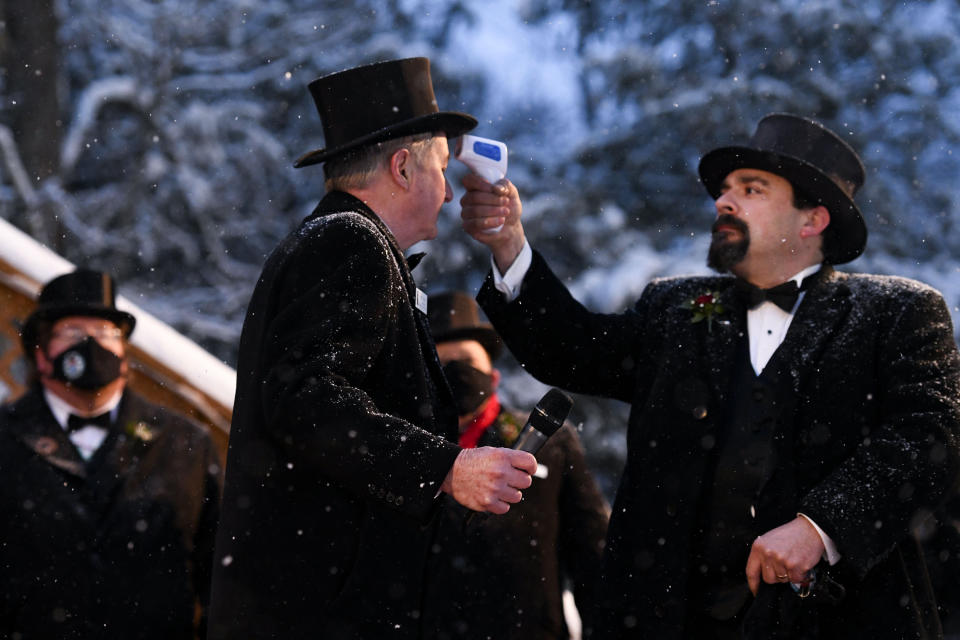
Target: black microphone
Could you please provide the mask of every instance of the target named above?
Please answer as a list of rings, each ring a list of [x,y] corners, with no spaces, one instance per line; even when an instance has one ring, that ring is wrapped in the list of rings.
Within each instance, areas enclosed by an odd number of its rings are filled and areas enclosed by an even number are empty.
[[[525,451],[535,455],[547,440],[551,436],[563,425],[573,404],[573,400],[568,395],[555,388],[551,388],[541,399],[531,413],[514,444],[513,449]]]
[[[573,400],[560,390],[552,387],[541,399],[531,413],[513,445],[512,449],[524,451],[535,455],[551,436],[563,425],[573,404]],[[469,532],[478,522],[482,522],[491,514],[472,511],[461,505],[456,505],[465,512],[468,512],[464,521],[465,532]]]

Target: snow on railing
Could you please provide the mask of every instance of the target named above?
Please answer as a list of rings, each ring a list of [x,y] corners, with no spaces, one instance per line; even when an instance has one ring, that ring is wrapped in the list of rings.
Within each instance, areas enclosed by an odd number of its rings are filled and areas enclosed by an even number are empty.
[[[132,344],[185,379],[225,407],[232,408],[236,383],[234,370],[168,325],[122,296],[117,297],[117,307],[134,315],[137,321],[136,329],[131,336]],[[41,285],[55,277],[73,270],[74,265],[3,219],[0,219],[0,258],[22,272],[24,278],[7,278],[8,283],[35,298]]]

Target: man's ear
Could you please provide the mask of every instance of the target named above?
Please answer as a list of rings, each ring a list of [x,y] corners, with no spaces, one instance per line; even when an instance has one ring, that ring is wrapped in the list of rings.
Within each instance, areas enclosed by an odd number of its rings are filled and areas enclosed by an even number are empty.
[[[50,377],[53,373],[53,365],[44,352],[38,345],[34,349],[34,358],[36,365],[37,372],[43,377]]]
[[[410,186],[410,182],[411,172],[413,168],[412,156],[409,149],[405,148],[401,148],[390,157],[390,172],[392,180],[402,189],[407,190]]]
[[[495,368],[493,368],[490,373],[492,382],[492,387],[495,391],[498,387],[501,379],[501,373]]]
[[[801,238],[807,238],[821,235],[830,223],[830,214],[826,207],[820,205],[804,211],[803,212],[805,219],[800,232]]]

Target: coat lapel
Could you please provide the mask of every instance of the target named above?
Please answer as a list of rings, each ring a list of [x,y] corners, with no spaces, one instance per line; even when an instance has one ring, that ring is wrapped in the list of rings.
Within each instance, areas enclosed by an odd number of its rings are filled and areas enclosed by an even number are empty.
[[[97,486],[95,491],[100,502],[109,502],[116,493],[117,489],[141,463],[157,435],[158,428],[145,419],[148,415],[146,411],[130,393],[125,393],[121,402],[116,420],[109,435],[87,464],[90,480]]]
[[[788,383],[783,386],[796,397],[805,384],[806,377],[814,373],[821,353],[850,310],[849,291],[830,267],[825,267],[815,276],[817,280],[808,290],[775,357],[783,364]],[[747,339],[746,308],[735,292],[732,278],[717,287],[725,311],[713,321],[712,331],[705,325],[697,328],[702,338],[702,352],[699,356],[701,365],[706,362],[711,391],[718,404],[713,416],[719,421],[729,398],[731,379],[741,340]],[[785,443],[792,441],[793,424],[791,411],[787,411],[785,417],[787,421],[771,455],[771,463],[761,485],[765,487],[774,472],[780,447]]]
[[[697,327],[703,337],[703,351],[700,362],[706,363],[713,397],[717,399],[722,410],[727,398],[738,347],[742,339],[746,338],[746,312],[744,306],[734,290],[734,278],[727,278],[718,289],[719,298],[725,311],[712,321],[712,327],[708,327],[705,322],[697,323],[704,326]]]
[[[789,471],[785,477],[787,482],[791,482],[795,472],[786,469],[781,461],[793,460],[785,448],[792,447],[795,436],[796,403],[808,377],[816,372],[821,353],[850,311],[849,289],[839,282],[833,269],[826,266],[815,276],[817,280],[807,292],[796,313],[783,342],[774,357],[781,363],[783,374],[788,377],[781,385],[782,392],[788,396],[784,399],[783,422],[774,440],[774,449],[759,492],[765,490],[774,475]]]
[[[809,288],[779,349],[784,362],[791,364],[787,368],[791,381],[791,387],[795,393],[801,389],[806,375],[813,371],[823,349],[850,311],[849,291],[831,267],[826,266],[814,276],[818,280]],[[740,340],[747,337],[746,309],[734,291],[733,278],[717,288],[725,311],[714,321],[712,331],[702,326],[703,344],[702,363],[707,363],[712,388],[718,398],[725,398],[731,370]]]
[[[850,294],[848,287],[841,282],[831,267],[826,266],[816,275],[817,281],[808,290],[797,311],[783,342],[780,347],[783,351],[784,361],[791,365],[787,368],[790,377],[793,393],[799,393],[804,385],[805,377],[812,374],[823,350],[851,309]]]
[[[45,462],[71,475],[81,478],[86,478],[87,472],[84,461],[70,440],[66,433],[53,416],[39,388],[33,388],[18,407],[16,415],[19,419],[17,438]]]

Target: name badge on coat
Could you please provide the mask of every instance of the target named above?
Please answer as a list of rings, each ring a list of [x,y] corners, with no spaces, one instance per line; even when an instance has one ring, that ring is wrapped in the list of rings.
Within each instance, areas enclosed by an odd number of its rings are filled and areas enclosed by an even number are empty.
[[[415,295],[415,305],[418,310],[424,314],[427,314],[428,304],[428,296],[421,290],[417,287]]]

